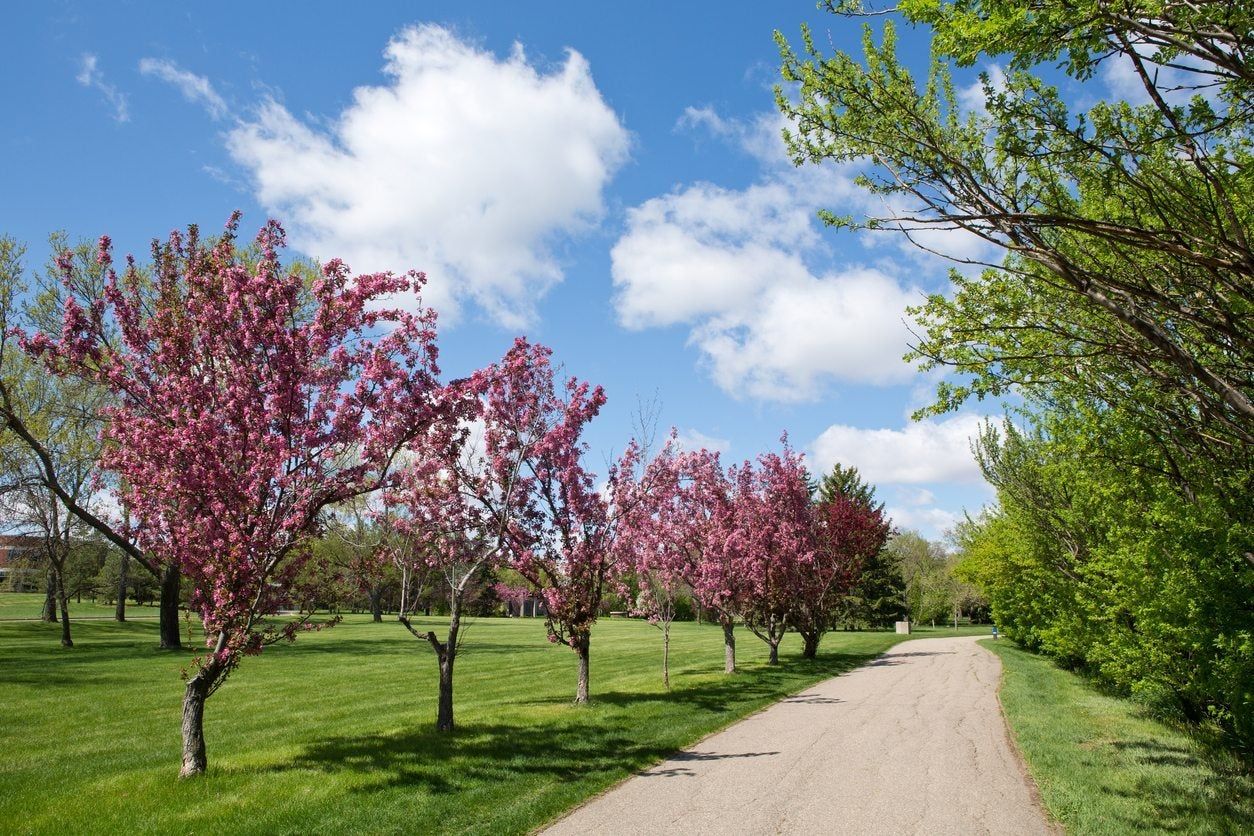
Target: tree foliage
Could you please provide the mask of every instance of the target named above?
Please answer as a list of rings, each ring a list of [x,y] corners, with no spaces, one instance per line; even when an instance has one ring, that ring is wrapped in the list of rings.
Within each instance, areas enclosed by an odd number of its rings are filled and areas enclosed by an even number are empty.
[[[933,296],[915,313],[926,332],[914,351],[926,368],[950,368],[959,378],[941,385],[933,411],[952,409],[971,396],[1000,395],[1014,386],[1045,397],[1117,405],[1179,459],[1204,459],[1248,468],[1254,425],[1252,201],[1250,115],[1254,103],[1249,34],[1254,8],[1248,1],[1192,3],[1041,0],[1028,5],[1007,0],[906,0],[898,9],[907,20],[933,29],[933,61],[918,78],[897,57],[895,25],[889,20],[878,44],[867,26],[862,60],[846,54],[825,55],[807,30],[800,55],[778,34],[789,90],[779,90],[778,103],[793,125],[786,136],[795,161],[872,161],[860,181],[897,211],[862,223],[825,214],[834,223],[893,229],[913,238],[919,230],[958,230],[977,237],[1005,256],[977,278],[955,276],[956,294]],[[1047,78],[1049,63],[1083,82],[1108,63],[1122,63],[1140,84],[1139,102],[1101,101],[1084,109],[1073,106]],[[958,106],[950,68],[971,65],[982,58],[1008,61],[1004,85],[984,77],[984,106],[969,112]],[[861,3],[828,3],[834,11],[857,14]]]
[[[121,499],[133,516],[134,534],[144,551],[178,567],[193,583],[192,603],[203,623],[208,653],[198,659],[184,698],[184,775],[204,771],[203,705],[246,656],[281,638],[293,638],[299,623],[276,627],[262,619],[283,604],[324,508],[380,488],[399,450],[433,421],[440,409],[433,312],[407,313],[377,306],[380,299],[422,285],[421,275],[374,274],[352,277],[344,264],[333,260],[310,285],[302,271],[281,266],[284,231],[273,221],[259,232],[253,259],[234,246],[237,215],[217,243],[203,244],[196,227],[154,245],[151,275],[129,260],[121,276],[114,272],[109,238],[102,238],[98,258],[107,280],[99,298],[81,298],[74,290],[68,254],[62,261],[67,296],[60,330],[33,334],[24,345],[55,374],[94,382],[109,391],[101,466],[116,475]]]

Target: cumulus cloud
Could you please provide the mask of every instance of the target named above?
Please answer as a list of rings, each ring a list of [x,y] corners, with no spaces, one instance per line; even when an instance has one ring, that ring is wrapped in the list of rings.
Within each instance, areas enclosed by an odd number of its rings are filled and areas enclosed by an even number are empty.
[[[682,450],[693,451],[704,449],[721,454],[725,454],[730,450],[731,444],[729,439],[711,436],[694,429],[690,428],[678,433],[677,440],[678,445]]]
[[[957,94],[957,101],[963,109],[978,113],[985,113],[987,97],[984,78],[978,78],[969,85],[958,89]],[[1005,89],[1007,82],[1005,71],[1001,65],[994,63],[985,67],[981,74],[987,78],[987,82],[992,91],[997,92]]]
[[[217,92],[207,78],[182,69],[175,62],[163,59],[144,58],[139,61],[138,68],[141,74],[159,79],[175,87],[186,100],[205,109],[212,119],[219,120],[227,115],[228,109],[226,102]]]
[[[783,401],[802,401],[818,397],[831,381],[890,384],[908,381],[913,369],[901,360],[910,337],[904,308],[921,300],[919,289],[904,285],[882,270],[854,264],[833,265],[814,216],[818,208],[863,199],[849,168],[832,166],[800,173],[785,164],[778,118],[761,118],[748,124],[725,120],[711,109],[687,109],[680,125],[702,125],[718,135],[731,136],[763,164],[763,180],[740,190],[700,182],[651,199],[627,211],[626,230],[611,251],[616,310],[620,323],[631,329],[684,325],[715,383],[733,395]]]
[[[118,90],[116,86],[106,81],[98,63],[98,56],[91,53],[82,53],[80,60],[80,69],[76,76],[76,81],[82,86],[96,90],[102,94],[108,104],[113,108],[115,122],[129,122],[128,96]]]
[[[962,519],[962,515],[937,507],[917,507],[887,506],[884,511],[898,530],[914,530],[929,538],[935,538],[952,528]]]
[[[558,237],[584,231],[602,215],[602,190],[627,157],[630,135],[596,88],[587,60],[572,50],[551,73],[531,65],[519,44],[503,59],[461,39],[445,28],[426,24],[404,30],[385,49],[386,85],[356,88],[351,103],[324,128],[299,119],[274,100],[265,101],[253,118],[229,132],[228,151],[252,173],[259,202],[287,221],[294,245],[318,258],[341,257],[356,270],[420,268],[430,275],[426,298],[448,316],[471,300],[497,321],[516,328],[533,318],[535,303],[563,274],[553,246]]]
[[[874,484],[912,485],[943,482],[977,484],[983,480],[969,446],[987,419],[980,415],[963,413],[939,421],[926,420],[909,424],[902,429],[867,429],[844,425],[833,425],[820,434],[811,445],[811,456],[819,472],[826,472],[838,463],[857,467],[862,476]]]

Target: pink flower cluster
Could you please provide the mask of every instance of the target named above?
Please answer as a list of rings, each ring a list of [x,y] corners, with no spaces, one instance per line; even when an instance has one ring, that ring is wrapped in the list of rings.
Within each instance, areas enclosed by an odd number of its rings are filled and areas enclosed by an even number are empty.
[[[333,260],[317,275],[281,267],[284,232],[273,220],[260,231],[251,249],[237,246],[238,213],[215,243],[203,242],[195,227],[154,244],[152,267],[142,271],[130,257],[121,275],[115,272],[109,239],[101,238],[98,258],[108,277],[103,298],[79,301],[69,283],[60,335],[35,334],[23,343],[55,372],[91,379],[111,391],[115,402],[106,412],[104,467],[118,475],[141,548],[175,565],[193,584],[192,604],[202,618],[212,654],[202,662],[229,672],[242,654],[257,652],[277,634],[259,621],[280,607],[324,508],[383,486],[396,454],[446,412],[446,394],[437,381],[435,315],[429,308],[412,313],[384,306],[388,298],[422,288],[424,276],[383,273],[351,277],[346,265]]]

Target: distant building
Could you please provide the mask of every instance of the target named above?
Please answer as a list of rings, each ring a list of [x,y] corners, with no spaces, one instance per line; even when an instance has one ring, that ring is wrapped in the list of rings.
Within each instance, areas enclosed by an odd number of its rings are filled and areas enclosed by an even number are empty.
[[[0,589],[8,589],[16,592],[37,590],[39,586],[37,576],[38,572],[32,565],[38,558],[43,542],[41,538],[23,535],[0,535]]]

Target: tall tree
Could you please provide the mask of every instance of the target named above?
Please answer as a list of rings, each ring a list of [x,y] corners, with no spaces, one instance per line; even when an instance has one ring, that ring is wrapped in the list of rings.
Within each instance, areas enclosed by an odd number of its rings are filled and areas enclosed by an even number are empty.
[[[908,530],[894,534],[887,547],[902,575],[905,591],[905,602],[911,621],[916,623],[933,622],[949,613],[953,578],[949,571],[948,556],[940,544],[927,540],[917,532]]]
[[[879,44],[867,26],[862,60],[842,52],[826,55],[806,30],[800,55],[777,33],[786,81],[797,86],[778,91],[779,107],[792,123],[786,138],[795,162],[870,161],[861,182],[900,211],[866,221],[823,215],[832,224],[892,229],[926,247],[921,230],[961,230],[1003,256],[977,277],[954,276],[956,293],[934,295],[915,313],[925,332],[914,352],[926,368],[946,368],[959,376],[941,383],[933,411],[951,410],[966,400],[1016,389],[1062,403],[1080,401],[1118,410],[1177,462],[1179,480],[1204,485],[1209,475],[1189,465],[1198,460],[1248,472],[1254,433],[1254,235],[1250,115],[1254,106],[1254,70],[1250,63],[1254,5],[1248,0],[1191,3],[1150,0],[1041,0],[1028,6],[1014,0],[910,0],[896,9],[911,23],[931,26],[934,61],[919,79],[897,57],[894,23],[887,20]],[[1099,101],[1079,110],[1044,78],[1051,64],[1082,83],[1110,64],[1125,68],[1139,87],[1132,102]],[[985,76],[982,106],[968,111],[959,106],[950,71],[983,60],[1006,62],[1004,83]],[[833,12],[859,15],[862,2],[828,0]]]
[[[126,519],[110,519],[92,501],[106,474],[95,468],[88,474],[84,469],[100,453],[101,408],[109,396],[107,390],[87,379],[65,380],[50,379],[11,344],[12,331],[23,328],[51,332],[59,331],[62,309],[70,299],[87,308],[102,300],[105,280],[103,268],[87,245],[70,246],[64,234],[53,234],[49,243],[58,256],[48,271],[35,275],[32,288],[24,287],[21,258],[25,250],[11,238],[0,235],[0,415],[6,438],[22,451],[14,454],[30,462],[32,475],[40,480],[67,512],[110,542],[160,581],[160,648],[177,649],[181,647],[179,622],[180,578],[177,567],[145,554],[137,545]],[[48,602],[53,602],[56,579],[50,571]],[[68,443],[75,452],[72,467],[65,456]],[[93,490],[84,493],[84,477]]]
[[[596,416],[606,399],[602,389],[570,377],[559,393],[551,360],[552,350],[519,337],[501,361],[475,373],[466,384],[482,403],[484,414],[492,417],[484,426],[484,458],[491,471],[486,484],[500,491],[507,487],[510,509],[506,532],[510,554],[510,566],[539,590],[546,604],[546,624],[549,640],[569,646],[578,656],[576,703],[588,703],[591,629],[597,619],[607,585],[613,583],[620,568],[613,546],[617,520],[608,499],[595,489],[593,476],[580,461],[587,448],[581,439],[584,428]],[[634,465],[634,447],[625,455],[626,468],[615,466],[609,475],[611,489]]]
[[[90,379],[107,388],[116,400],[106,408],[104,467],[117,475],[144,550],[179,568],[193,583],[192,605],[200,612],[208,650],[187,680],[183,708],[183,777],[202,773],[206,767],[203,715],[205,703],[246,656],[281,638],[293,639],[302,622],[275,626],[262,620],[277,610],[327,507],[382,487],[396,454],[430,425],[440,410],[433,311],[412,314],[379,306],[382,299],[422,286],[421,274],[351,276],[345,264],[332,260],[311,285],[300,270],[285,270],[278,259],[285,237],[277,223],[268,223],[257,236],[254,259],[235,247],[238,213],[215,245],[203,244],[195,227],[153,246],[154,275],[146,277],[130,259],[122,277],[113,271],[110,241],[102,237],[99,258],[107,276],[104,298],[86,310],[69,297],[59,335],[37,334],[26,344],[54,373]]]

